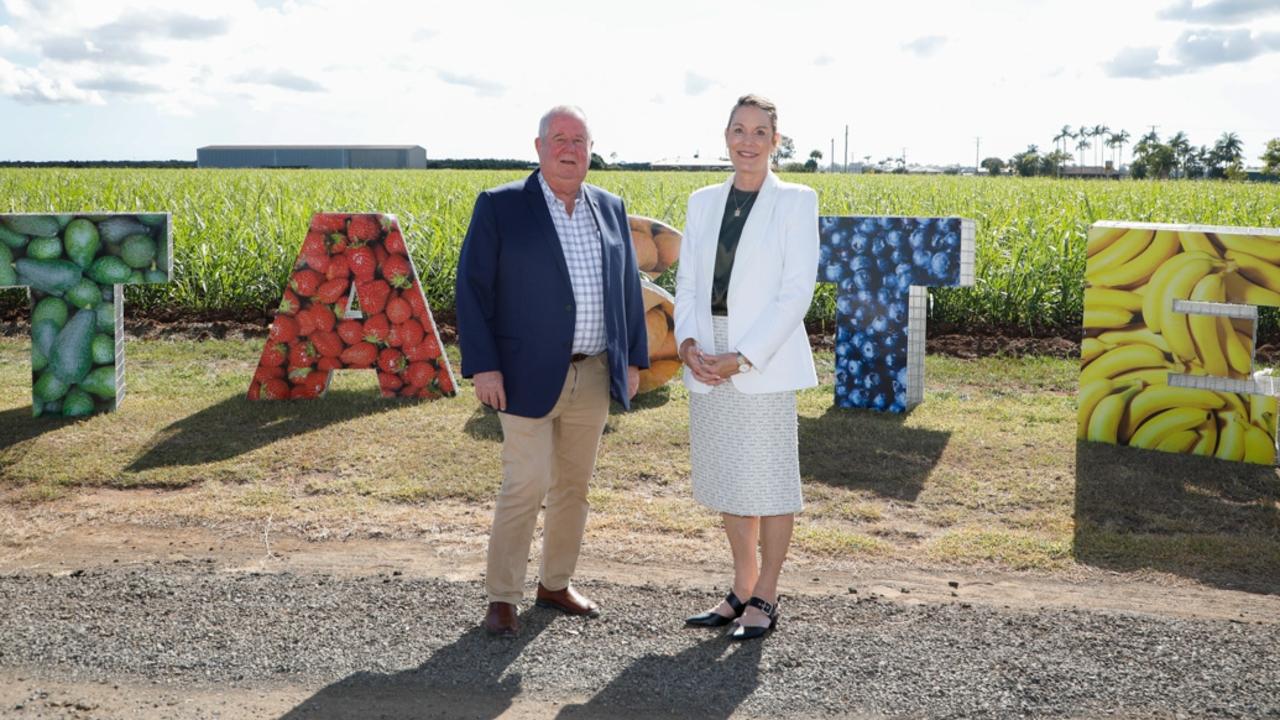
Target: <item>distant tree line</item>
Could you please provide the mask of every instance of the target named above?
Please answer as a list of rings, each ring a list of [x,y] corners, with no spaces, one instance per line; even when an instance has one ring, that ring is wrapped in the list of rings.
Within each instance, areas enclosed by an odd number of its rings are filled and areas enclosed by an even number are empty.
[[[41,167],[64,168],[196,168],[196,161],[178,160],[144,161],[132,160],[123,160],[73,161],[0,161],[0,167],[35,168]]]

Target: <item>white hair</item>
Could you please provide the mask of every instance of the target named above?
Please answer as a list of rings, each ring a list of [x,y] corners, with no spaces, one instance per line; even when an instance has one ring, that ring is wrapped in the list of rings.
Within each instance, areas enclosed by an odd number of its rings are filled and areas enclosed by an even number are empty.
[[[591,136],[591,134],[587,119],[584,112],[580,107],[573,105],[557,105],[548,110],[541,118],[539,124],[539,138],[545,140],[547,136],[552,119],[557,116],[571,116],[581,121],[586,129],[588,140]]]

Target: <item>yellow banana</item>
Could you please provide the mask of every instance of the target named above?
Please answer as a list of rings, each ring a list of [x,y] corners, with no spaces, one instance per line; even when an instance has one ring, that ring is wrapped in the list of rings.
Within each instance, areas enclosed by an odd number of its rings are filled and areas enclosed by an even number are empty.
[[[1276,426],[1275,422],[1277,407],[1277,398],[1272,396],[1252,395],[1248,397],[1248,414],[1250,422],[1271,434],[1275,432]]]
[[[1248,410],[1244,401],[1239,394],[1231,392],[1219,392],[1215,393],[1222,397],[1231,411],[1242,417],[1248,416]]]
[[[1108,379],[1103,379],[1081,386],[1079,397],[1078,420],[1078,439],[1086,439],[1089,421],[1098,403],[1115,389],[1114,383]]]
[[[1094,226],[1090,228],[1087,234],[1086,252],[1087,256],[1091,257],[1110,246],[1127,232],[1127,228],[1103,227]]]
[[[1135,381],[1140,381],[1149,386],[1162,386],[1167,384],[1169,373],[1174,372],[1181,372],[1182,368],[1178,366],[1171,367],[1153,368],[1129,371],[1114,376],[1112,380],[1118,384]]]
[[[1259,285],[1274,292],[1280,292],[1280,267],[1265,260],[1251,254],[1234,250],[1228,250],[1226,254],[1228,261],[1233,261],[1239,268],[1238,272],[1246,278]]]
[[[1189,407],[1180,407],[1166,410],[1155,415],[1140,426],[1133,434],[1127,443],[1132,446],[1154,450],[1165,438],[1174,433],[1194,428],[1213,416],[1208,410]]]
[[[1181,245],[1184,251],[1201,251],[1220,258],[1222,254],[1205,233],[1195,232],[1179,232],[1178,234]]]
[[[1237,272],[1226,273],[1226,302],[1259,306],[1280,306],[1280,293],[1258,285]]]
[[[1159,443],[1155,449],[1160,451],[1181,454],[1186,454],[1190,453],[1200,439],[1200,435],[1193,430],[1185,430],[1173,433],[1167,436]]]
[[[1231,318],[1231,323],[1236,330],[1249,338],[1248,345],[1253,345],[1253,340],[1254,328],[1256,320],[1245,318]],[[1232,281],[1233,274],[1228,273],[1226,277],[1228,302],[1238,302],[1231,299],[1231,294],[1230,285]]]
[[[1196,251],[1176,255],[1157,269],[1143,291],[1143,303],[1142,314],[1147,327],[1154,332],[1161,332],[1161,313],[1162,305],[1171,302],[1166,296],[1166,290],[1169,283],[1175,275],[1187,267],[1194,266],[1202,271],[1197,270],[1197,279],[1208,273],[1215,261],[1209,254]],[[1187,293],[1194,285],[1193,281],[1187,288]]]
[[[1084,307],[1087,309],[1099,306],[1113,306],[1136,312],[1142,310],[1142,297],[1136,293],[1124,290],[1100,287],[1089,287],[1084,290]]]
[[[1204,457],[1209,457],[1214,455],[1217,446],[1218,434],[1218,427],[1216,417],[1211,417],[1207,421],[1196,428],[1196,430],[1199,434],[1199,439],[1191,450],[1192,454]]]
[[[1236,331],[1229,318],[1218,317],[1218,332],[1223,341],[1232,377],[1242,378],[1248,376],[1252,371],[1252,341],[1246,342],[1240,333]]]
[[[1244,428],[1244,462],[1267,465],[1274,465],[1276,457],[1276,448],[1274,440],[1267,432],[1253,424],[1240,423]]]
[[[1172,352],[1164,338],[1146,328],[1140,328],[1131,330],[1113,330],[1100,333],[1096,339],[1105,345],[1110,346],[1125,344],[1131,344],[1144,343],[1155,347],[1166,353]]]
[[[1134,319],[1134,312],[1114,306],[1086,307],[1083,314],[1084,318],[1083,324],[1085,328],[1114,328],[1123,327],[1132,323]]]
[[[1200,281],[1213,270],[1213,261],[1206,260],[1185,264],[1165,285],[1162,299],[1159,304],[1160,322],[1160,330],[1169,344],[1175,356],[1187,361],[1197,358],[1196,348],[1188,326],[1188,315],[1173,310],[1173,302],[1177,299],[1189,299]]]
[[[1145,250],[1132,259],[1120,265],[1107,268],[1096,268],[1094,272],[1086,272],[1086,278],[1091,285],[1111,288],[1128,286],[1145,282],[1155,271],[1161,265],[1176,254],[1180,253],[1182,249],[1175,232],[1169,231],[1158,231]]]
[[[1082,385],[1103,378],[1111,378],[1125,371],[1147,368],[1157,368],[1167,366],[1166,356],[1158,349],[1146,344],[1121,345],[1104,353],[1091,362],[1081,371],[1080,380]]]
[[[1280,263],[1280,238],[1272,237],[1217,233],[1216,237],[1226,249],[1246,253],[1272,264]]]
[[[1223,407],[1227,402],[1216,393],[1208,390],[1164,385],[1154,385],[1146,388],[1136,395],[1130,403],[1124,425],[1120,434],[1121,439],[1131,437],[1148,418],[1167,410],[1177,408],[1191,408],[1203,410],[1215,410]]]
[[[1219,441],[1215,456],[1220,459],[1237,462],[1243,459],[1245,454],[1245,425],[1237,420],[1238,416],[1233,412],[1219,414],[1221,425],[1219,432]]]
[[[1083,338],[1081,345],[1081,366],[1087,364],[1111,347],[1096,338]]]
[[[1223,344],[1224,339],[1219,332],[1221,324],[1219,316],[1191,314],[1187,316],[1187,324],[1194,342],[1194,349],[1209,375],[1226,378],[1230,373],[1230,369]],[[1223,276],[1215,273],[1204,276],[1196,285],[1192,292],[1190,300],[1221,303],[1224,297]],[[1176,348],[1171,341],[1171,346]]]
[[[1149,246],[1154,234],[1151,230],[1134,230],[1130,229],[1105,249],[1088,258],[1086,266],[1086,276],[1112,268],[1121,266],[1142,253]]]
[[[1130,398],[1142,388],[1141,383],[1133,383],[1125,389],[1106,396],[1098,403],[1089,420],[1087,432],[1087,439],[1091,441],[1116,444],[1119,427],[1127,404]]]

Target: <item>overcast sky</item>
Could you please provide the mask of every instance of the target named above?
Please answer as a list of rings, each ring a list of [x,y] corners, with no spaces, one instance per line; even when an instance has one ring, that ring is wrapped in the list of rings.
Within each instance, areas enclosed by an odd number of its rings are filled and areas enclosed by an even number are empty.
[[[1155,124],[1162,138],[1183,129],[1194,144],[1210,144],[1226,129],[1240,134],[1251,166],[1269,138],[1280,136],[1280,0],[962,0],[875,2],[645,0],[641,2],[475,2],[306,1],[132,2],[120,0],[0,0],[0,160],[195,158],[195,148],[206,144],[299,143],[421,144],[431,157],[533,157],[537,118],[550,105],[575,102],[587,111],[600,155],[631,161],[723,153],[722,129],[736,96],[757,91],[778,103],[781,131],[794,138],[799,157],[815,149],[844,158],[844,125],[849,124],[849,158],[907,155],[908,162],[973,164],[978,135],[983,156],[1007,157],[1033,143],[1047,150],[1063,124],[1124,128],[1136,139]]]

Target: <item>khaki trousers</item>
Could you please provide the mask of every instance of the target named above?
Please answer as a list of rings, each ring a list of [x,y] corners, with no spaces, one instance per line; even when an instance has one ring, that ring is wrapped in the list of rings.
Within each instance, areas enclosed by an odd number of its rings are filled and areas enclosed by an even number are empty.
[[[588,486],[609,408],[609,377],[606,352],[571,364],[560,397],[550,412],[539,419],[499,413],[504,436],[502,456],[504,477],[496,502],[488,551],[486,583],[489,602],[518,603],[522,596],[530,547],[539,509],[545,500],[543,547],[539,578],[545,588],[555,591],[567,587],[576,565],[588,512]]]

